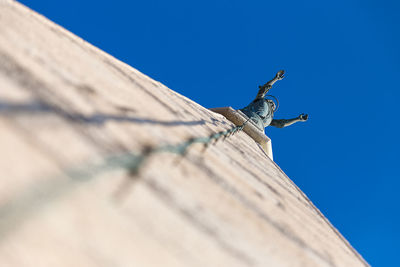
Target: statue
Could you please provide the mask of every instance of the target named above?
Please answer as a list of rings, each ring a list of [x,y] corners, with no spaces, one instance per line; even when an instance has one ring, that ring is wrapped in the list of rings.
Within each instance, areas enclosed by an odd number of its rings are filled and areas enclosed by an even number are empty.
[[[301,114],[297,117],[292,119],[273,119],[274,113],[278,107],[273,100],[269,99],[265,99],[267,92],[271,89],[273,84],[277,81],[283,79],[284,75],[284,70],[280,70],[272,80],[261,86],[259,86],[259,90],[257,95],[255,99],[247,106],[240,110],[258,126],[262,130],[269,125],[281,128],[288,126],[300,121],[308,121],[308,114]]]

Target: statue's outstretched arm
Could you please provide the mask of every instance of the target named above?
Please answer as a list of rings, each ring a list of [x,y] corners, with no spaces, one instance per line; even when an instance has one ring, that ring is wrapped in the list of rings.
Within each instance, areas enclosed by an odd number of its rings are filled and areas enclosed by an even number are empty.
[[[284,78],[284,74],[285,72],[284,70],[280,70],[273,79],[268,82],[265,84],[261,86],[259,86],[259,90],[257,95],[255,99],[255,100],[262,99],[264,98],[267,93],[272,87],[272,86],[276,81],[281,80]]]
[[[280,128],[285,128],[283,127],[289,126],[299,121],[307,121],[308,119],[308,114],[300,114],[297,118],[289,119],[273,119],[271,123],[269,124],[272,126]]]

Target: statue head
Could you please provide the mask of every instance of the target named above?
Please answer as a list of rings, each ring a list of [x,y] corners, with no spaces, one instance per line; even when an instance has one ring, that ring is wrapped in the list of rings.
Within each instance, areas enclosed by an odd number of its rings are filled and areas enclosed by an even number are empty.
[[[267,98],[265,99],[270,107],[271,107],[272,112],[276,112],[276,110],[277,110],[279,106],[279,102],[277,98],[275,96],[271,95],[267,95],[266,97],[270,97],[272,98]],[[275,99],[276,103],[274,101]]]
[[[269,106],[270,106],[272,111],[275,112],[276,108],[276,106],[273,100],[269,99],[266,99],[266,101],[267,101]]]

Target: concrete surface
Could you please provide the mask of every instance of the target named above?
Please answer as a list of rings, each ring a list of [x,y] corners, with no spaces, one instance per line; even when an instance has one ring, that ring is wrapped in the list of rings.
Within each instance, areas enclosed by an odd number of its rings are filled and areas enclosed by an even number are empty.
[[[256,142],[258,143],[270,159],[273,160],[272,143],[269,137],[265,135],[264,131],[261,131],[258,127],[253,121],[248,119],[248,118],[242,111],[233,109],[232,107],[219,107],[217,108],[210,108],[211,111],[218,113],[222,115],[233,123],[238,126],[242,125],[246,123],[243,131],[249,136]]]
[[[201,136],[230,128],[233,124],[222,116],[208,110],[107,54],[20,4],[12,1],[0,1],[0,262],[0,266],[50,266],[240,266],[366,266],[365,261],[337,231],[298,188],[249,136],[241,132],[204,150],[202,145],[194,145],[185,157],[164,153],[153,155],[145,164],[137,176],[132,176],[123,166],[109,168],[107,158],[131,152],[141,152],[146,146],[178,143],[187,138]]]

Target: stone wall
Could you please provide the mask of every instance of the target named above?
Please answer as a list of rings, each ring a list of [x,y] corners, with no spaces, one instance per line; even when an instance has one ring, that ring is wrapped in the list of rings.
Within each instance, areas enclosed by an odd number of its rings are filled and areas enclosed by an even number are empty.
[[[205,148],[200,144],[193,145],[184,156],[168,153],[151,154],[136,173],[132,172],[131,163],[132,157],[159,145],[176,144],[193,137],[206,136],[231,127],[232,123],[121,62],[20,4],[12,1],[0,1],[0,266],[7,266],[198,266],[364,266],[368,265],[274,162],[267,157],[256,143],[243,132]]]

